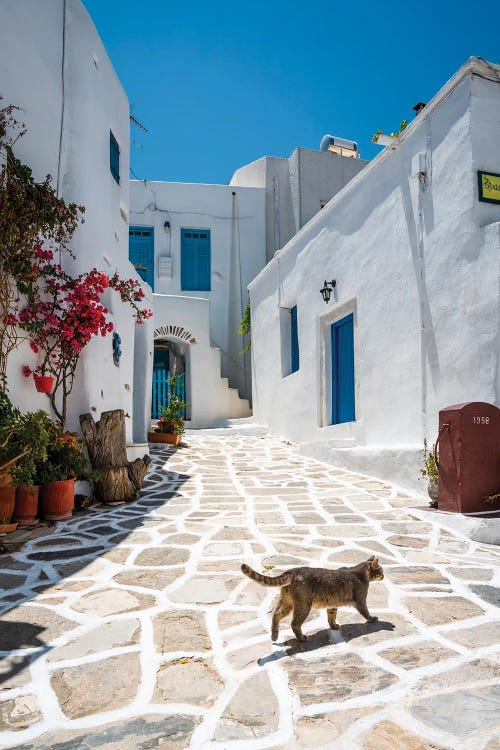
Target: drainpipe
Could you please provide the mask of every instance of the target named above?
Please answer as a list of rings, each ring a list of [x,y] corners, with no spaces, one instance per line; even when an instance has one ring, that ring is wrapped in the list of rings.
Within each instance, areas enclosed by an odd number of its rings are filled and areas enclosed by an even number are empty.
[[[59,147],[57,173],[57,196],[61,198],[63,176],[62,178],[62,161],[63,141],[65,122],[65,111],[66,73],[66,35],[67,13],[67,0],[63,0],[62,36],[61,69],[61,117],[60,124]]]
[[[279,215],[279,178],[276,174],[273,178],[273,186],[274,208],[274,252],[280,249],[280,238]]]

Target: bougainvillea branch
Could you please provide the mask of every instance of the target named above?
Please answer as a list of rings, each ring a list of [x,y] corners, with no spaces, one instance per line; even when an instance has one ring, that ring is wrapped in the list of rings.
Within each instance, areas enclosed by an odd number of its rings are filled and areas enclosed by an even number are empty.
[[[142,308],[137,304],[145,297],[139,282],[133,279],[124,280],[116,273],[110,277],[94,268],[73,278],[58,264],[54,262],[53,252],[38,245],[33,252],[36,258],[35,273],[38,279],[37,290],[26,294],[27,305],[19,312],[18,320],[21,327],[28,333],[32,350],[37,354],[37,365],[33,374],[54,377],[54,385],[49,397],[55,414],[63,427],[67,417],[67,399],[72,390],[79,358],[84,348],[96,336],[104,336],[113,331],[114,325],[108,320],[109,311],[102,302],[102,296],[108,289],[118,293],[122,302],[131,305],[139,325],[152,315],[152,310]],[[30,367],[25,364],[23,371],[27,377],[33,373]]]
[[[15,157],[13,147],[26,132],[24,125],[18,122],[15,115],[20,110],[12,105],[0,107],[0,306],[0,391],[7,391],[6,375],[8,356],[18,345],[22,339],[17,326],[17,320],[21,296],[33,290],[37,281],[34,249],[42,240],[45,246],[56,250],[67,249],[67,245],[83,216],[84,208],[73,203],[67,203],[57,195],[51,184],[51,178],[48,174],[42,183],[34,179],[31,169]]]

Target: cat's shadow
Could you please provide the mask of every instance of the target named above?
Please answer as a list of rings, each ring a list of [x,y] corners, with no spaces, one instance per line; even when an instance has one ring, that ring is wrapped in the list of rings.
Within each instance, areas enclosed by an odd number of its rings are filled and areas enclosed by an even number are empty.
[[[327,628],[316,632],[308,636],[307,642],[300,642],[294,637],[285,641],[276,643],[284,648],[276,651],[258,660],[259,665],[263,666],[267,663],[285,658],[290,657],[298,653],[304,653],[316,650],[330,645],[343,643],[368,634],[383,631],[394,631],[396,626],[392,622],[379,620],[373,623],[355,623],[342,625],[339,630],[334,630]]]

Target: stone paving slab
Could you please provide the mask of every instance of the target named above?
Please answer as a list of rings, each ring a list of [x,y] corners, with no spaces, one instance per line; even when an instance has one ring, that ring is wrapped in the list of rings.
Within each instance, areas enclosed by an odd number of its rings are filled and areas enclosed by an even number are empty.
[[[139,502],[95,512],[17,536],[10,553],[0,557],[0,747],[28,750],[133,750],[141,748],[183,750],[494,750],[499,734],[499,549],[466,539],[458,532],[440,527],[435,514],[422,515],[422,500],[385,483],[300,456],[297,447],[273,437],[220,431],[187,433],[185,449],[152,446],[153,467]],[[371,553],[379,556],[386,578],[371,585],[367,605],[380,620],[368,625],[354,609],[340,608],[337,631],[328,629],[325,611],[314,611],[303,628],[310,640],[299,645],[285,620],[278,644],[270,642],[270,611],[277,590],[259,586],[240,574],[241,561],[274,575],[291,566],[303,564],[333,568],[364,561]]]

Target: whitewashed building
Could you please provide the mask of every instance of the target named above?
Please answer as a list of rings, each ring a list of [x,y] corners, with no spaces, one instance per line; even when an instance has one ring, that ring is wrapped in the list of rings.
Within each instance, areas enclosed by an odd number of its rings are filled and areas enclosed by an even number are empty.
[[[152,417],[157,417],[165,390],[164,383],[170,371],[182,376],[187,404],[186,415],[192,426],[207,426],[218,420],[249,416],[252,391],[250,353],[242,352],[246,343],[236,332],[248,299],[247,286],[277,250],[367,163],[359,159],[325,151],[297,148],[289,159],[265,157],[238,170],[228,185],[219,185],[138,181],[131,181],[130,258],[154,290],[155,346],[152,400]]]
[[[0,27],[2,31],[0,50],[0,93],[3,97],[2,105],[13,104],[21,108],[19,118],[27,126],[27,135],[16,143],[15,154],[32,168],[35,179],[42,180],[50,173],[60,196],[85,207],[85,222],[77,230],[71,244],[76,259],[64,258],[65,269],[76,275],[94,267],[111,274],[117,271],[125,279],[138,277],[128,258],[129,154],[129,103],[92,21],[80,0],[53,0],[41,3],[37,0],[3,0],[0,4]],[[91,410],[96,420],[103,410],[124,408],[129,442],[145,440],[149,417],[145,408],[147,397],[142,373],[152,366],[152,322],[137,327],[129,307],[122,304],[117,294],[112,291],[105,300],[121,341],[122,354],[118,367],[113,362],[112,337],[96,338],[86,347],[79,362],[76,382],[69,400],[68,430],[79,428],[78,415]],[[35,356],[27,346],[21,346],[9,359],[8,382],[11,399],[23,409],[49,408],[47,397],[36,392],[32,380],[23,377],[21,369],[24,364],[35,365]],[[151,298],[151,293],[144,284],[144,290]]]
[[[275,433],[299,442],[307,453],[346,467],[392,480],[405,487],[425,489],[418,480],[424,438],[431,442],[437,437],[438,411],[451,404],[480,400],[500,405],[500,176],[500,67],[472,57],[426,106],[402,134],[343,189],[280,250],[250,285],[252,312],[253,401],[255,418]],[[320,291],[326,287],[332,295],[326,304]]]
[[[248,299],[247,286],[265,264],[264,190],[254,188],[234,188],[229,186],[142,181],[132,181],[130,185],[131,197],[130,228],[130,258],[154,290],[154,376],[158,374],[158,398],[153,386],[153,417],[158,417],[165,371],[184,376],[187,407],[186,416],[192,426],[207,426],[217,420],[249,416],[251,412],[248,400],[251,396],[249,354],[241,355],[245,342],[236,332]]]
[[[356,143],[326,135],[322,140],[319,150],[297,147],[288,158],[266,156],[240,168],[235,172],[230,182],[232,186],[248,186],[264,188],[266,197],[265,213],[266,233],[266,262],[270,261],[276,251],[280,249],[357,174],[365,167],[368,162],[360,159]]]

